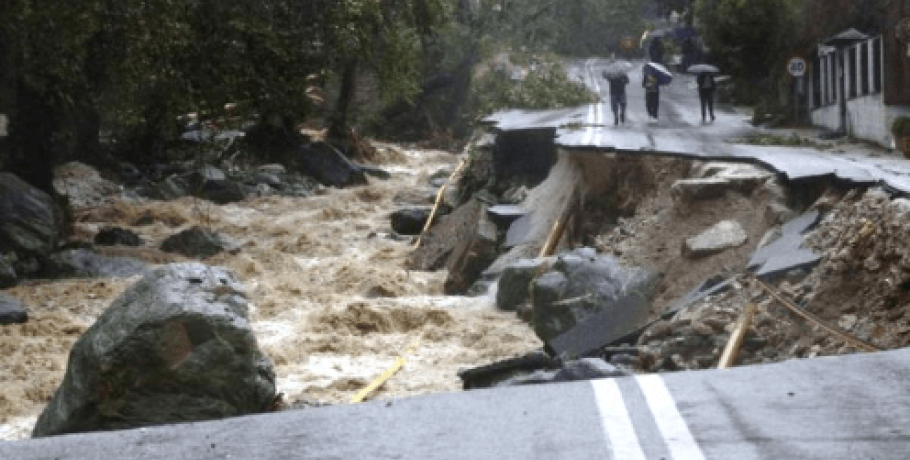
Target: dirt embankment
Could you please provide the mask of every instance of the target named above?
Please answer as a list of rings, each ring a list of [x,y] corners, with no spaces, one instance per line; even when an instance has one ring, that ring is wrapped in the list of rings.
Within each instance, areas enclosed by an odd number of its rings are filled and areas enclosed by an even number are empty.
[[[289,404],[305,401],[343,403],[394,362],[396,356],[417,339],[420,343],[403,370],[380,390],[378,397],[399,397],[461,389],[457,370],[525,353],[541,345],[529,328],[511,314],[497,312],[481,299],[442,296],[445,272],[420,272],[405,269],[412,242],[390,237],[389,214],[400,206],[394,200],[403,190],[426,190],[428,177],[441,168],[453,168],[459,157],[443,151],[405,150],[389,145],[379,145],[381,165],[392,173],[392,180],[370,179],[369,186],[332,190],[312,198],[252,197],[240,203],[221,206],[190,198],[167,202],[134,202],[116,197],[77,211],[77,235],[89,239],[104,225],[122,226],[139,234],[147,243],[139,249],[116,248],[104,251],[112,255],[129,255],[157,264],[180,259],[154,249],[166,237],[192,225],[203,224],[241,244],[239,253],[217,255],[206,262],[231,268],[244,282],[255,307],[250,311],[260,346],[275,363],[279,390]],[[29,306],[31,319],[26,325],[0,327],[0,440],[24,437],[62,379],[70,346],[112,300],[135,280],[112,280],[71,280],[28,283],[5,292]]]

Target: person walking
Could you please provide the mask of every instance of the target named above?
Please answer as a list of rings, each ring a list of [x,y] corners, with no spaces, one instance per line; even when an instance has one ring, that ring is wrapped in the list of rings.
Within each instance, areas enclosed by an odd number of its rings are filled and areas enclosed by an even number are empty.
[[[660,89],[657,78],[646,72],[644,75],[642,85],[645,89],[646,103],[646,107],[649,117],[656,119],[658,118],[659,102]]]
[[[621,74],[607,77],[610,89],[610,94],[611,108],[614,115],[614,125],[624,124],[625,120],[625,111],[627,103],[626,96],[626,86],[630,81],[627,75]]]
[[[710,115],[712,123],[715,119],[713,103],[716,86],[714,76],[710,73],[700,73],[697,78],[697,84],[701,106],[702,123],[706,122],[706,115]]]

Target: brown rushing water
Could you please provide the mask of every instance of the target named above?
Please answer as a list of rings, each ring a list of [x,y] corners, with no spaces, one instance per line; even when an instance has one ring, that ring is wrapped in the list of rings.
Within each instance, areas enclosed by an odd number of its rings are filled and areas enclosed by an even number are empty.
[[[541,346],[531,329],[510,313],[496,311],[490,299],[443,296],[444,272],[417,272],[404,269],[412,243],[384,237],[390,231],[389,214],[398,207],[392,200],[402,190],[424,187],[430,175],[442,167],[453,168],[458,158],[444,151],[404,150],[388,145],[379,147],[392,180],[370,179],[369,186],[330,190],[311,198],[253,197],[236,204],[217,206],[187,198],[171,202],[129,202],[117,200],[81,213],[77,231],[88,237],[105,225],[116,225],[137,231],[151,248],[168,235],[202,221],[214,230],[242,242],[242,250],[233,255],[221,254],[206,262],[231,268],[244,282],[252,303],[251,318],[261,347],[276,366],[278,390],[289,404],[304,398],[346,404],[350,397],[393,363],[399,352],[418,339],[419,345],[404,367],[375,397],[394,398],[460,390],[457,370],[513,356]],[[31,318],[28,324],[0,327],[0,440],[27,438],[36,419],[62,379],[71,345],[105,308],[136,278],[53,281],[20,286],[4,291],[28,304]],[[148,260],[163,262],[169,258],[149,249],[134,252]],[[131,226],[138,214],[151,214],[157,222],[149,226]]]

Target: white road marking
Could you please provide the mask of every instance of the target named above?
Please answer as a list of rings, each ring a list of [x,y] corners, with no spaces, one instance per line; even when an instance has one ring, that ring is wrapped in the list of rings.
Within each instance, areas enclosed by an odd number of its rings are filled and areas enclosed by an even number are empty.
[[[667,445],[672,456],[676,460],[704,460],[705,458],[700,448],[694,439],[679,411],[673,398],[662,379],[659,375],[644,375],[635,377],[639,384],[658,427]]]
[[[621,392],[614,379],[599,379],[591,381],[596,401],[601,417],[603,429],[612,449],[613,459],[620,460],[647,460],[634,429]]]

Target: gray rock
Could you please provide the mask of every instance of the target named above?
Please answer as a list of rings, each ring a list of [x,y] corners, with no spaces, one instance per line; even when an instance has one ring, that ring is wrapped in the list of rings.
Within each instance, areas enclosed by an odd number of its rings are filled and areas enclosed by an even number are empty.
[[[300,171],[314,178],[324,185],[338,187],[356,185],[365,185],[367,181],[363,170],[357,165],[348,160],[343,154],[329,144],[322,142],[317,142],[307,145],[302,145],[293,159]]]
[[[731,182],[725,179],[719,178],[706,178],[704,179],[682,179],[675,181],[671,188],[671,194],[676,201],[685,203],[702,200],[707,200],[722,197],[726,191],[732,188]]]
[[[588,380],[602,378],[607,378],[624,377],[630,375],[627,371],[618,368],[599,358],[583,358],[578,360],[566,362],[561,370],[557,371],[554,381],[569,381]]]
[[[609,256],[599,256],[588,247],[559,257],[548,272],[538,278],[532,283],[533,297],[533,320],[535,333],[545,342],[549,342],[595,315],[603,313],[609,317],[621,318],[630,324],[612,324],[609,329],[615,329],[619,332],[640,327],[647,316],[654,288],[660,278],[657,274],[642,268],[624,267],[615,259]],[[594,328],[606,334],[608,330],[598,326]]]
[[[253,184],[266,184],[273,187],[277,187],[281,185],[281,179],[277,175],[267,172],[259,171],[254,175],[253,180]]]
[[[246,192],[241,184],[235,182],[230,180],[206,180],[198,190],[197,196],[210,201],[214,203],[222,205],[241,201],[246,198]]]
[[[4,295],[0,295],[0,325],[18,324],[25,323],[28,319],[28,315],[26,307],[19,301],[13,298]]]
[[[172,264],[157,269],[125,291],[78,340],[72,349],[63,382],[35,425],[33,436],[38,437],[69,433],[124,429],[143,426],[216,419],[266,411],[275,399],[275,374],[270,362],[259,349],[248,320],[248,302],[236,277],[226,269],[195,263]]]
[[[105,227],[96,234],[93,240],[95,244],[102,246],[114,246],[118,245],[129,246],[140,246],[145,243],[140,236],[130,230],[117,227]]]
[[[42,258],[50,254],[57,245],[61,235],[63,222],[62,212],[51,197],[46,193],[32,186],[10,173],[0,173],[0,249],[3,253],[14,252],[20,261],[34,257]],[[20,267],[13,264],[19,273],[25,273],[24,267]]]
[[[694,237],[686,239],[683,245],[683,253],[686,257],[693,258],[703,257],[715,254],[733,248],[740,246],[747,241],[748,236],[743,228],[737,221],[731,220],[726,220],[720,222],[707,230]]]
[[[13,286],[18,283],[18,276],[15,269],[12,264],[8,261],[6,257],[0,256],[0,288],[5,288]]]
[[[280,164],[274,163],[270,164],[262,165],[256,168],[257,171],[269,174],[279,175],[282,174],[286,174],[287,172],[286,168]]]
[[[529,301],[530,297],[530,290],[531,282],[537,273],[544,261],[539,259],[522,259],[512,264],[504,269],[499,279],[496,297],[496,304],[498,308],[507,311],[515,311],[519,305]]]
[[[403,235],[419,235],[426,223],[431,212],[430,208],[422,207],[424,208],[411,208],[401,209],[394,212],[390,215],[392,229],[397,233]]]
[[[153,194],[162,199],[167,200],[172,200],[189,195],[187,190],[191,189],[190,184],[176,176],[170,176],[155,184]]]
[[[199,178],[204,181],[223,181],[227,179],[226,174],[220,169],[216,167],[208,165],[204,165],[198,172]]]
[[[80,248],[61,251],[50,256],[47,262],[45,269],[47,275],[54,278],[65,277],[82,278],[105,277],[116,277],[125,278],[144,273],[148,270],[146,266],[142,261],[126,258],[101,256],[89,249]]]
[[[160,249],[166,252],[175,252],[190,257],[206,258],[232,248],[232,244],[218,234],[200,227],[192,227],[169,237],[162,242]]]

